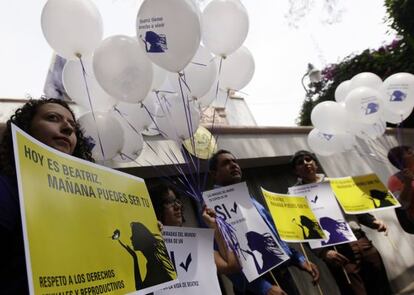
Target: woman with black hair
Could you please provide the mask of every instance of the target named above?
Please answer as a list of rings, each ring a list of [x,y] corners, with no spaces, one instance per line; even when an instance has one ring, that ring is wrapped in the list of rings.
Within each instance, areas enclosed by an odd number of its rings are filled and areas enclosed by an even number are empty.
[[[183,204],[177,191],[172,186],[162,183],[149,189],[149,191],[154,208],[158,219],[163,225],[172,226],[182,226],[185,221],[183,213],[184,209]],[[214,256],[218,272],[222,274],[232,273],[241,269],[237,258],[233,251],[227,247],[226,243],[217,225],[215,211],[204,206],[201,215],[205,224],[210,228],[214,229],[214,237],[218,250],[219,251],[214,251]]]
[[[172,186],[162,183],[149,189],[149,191],[154,209],[158,220],[164,225],[173,226],[182,226],[184,222],[184,217],[183,213],[184,208],[179,194]]]
[[[0,144],[0,235],[2,239],[0,251],[0,294],[29,294],[26,270],[25,257],[19,200],[11,128],[11,124],[14,124],[41,142],[64,153],[88,160],[93,162],[90,148],[85,139],[72,111],[66,102],[52,98],[48,99],[43,98],[39,100],[30,100],[15,112],[7,122],[5,131]]]

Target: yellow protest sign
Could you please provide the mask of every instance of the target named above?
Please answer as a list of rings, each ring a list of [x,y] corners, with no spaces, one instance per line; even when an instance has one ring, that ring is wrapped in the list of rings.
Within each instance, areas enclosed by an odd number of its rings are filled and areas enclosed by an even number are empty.
[[[330,184],[335,195],[344,211],[348,214],[356,214],[392,208],[399,207],[400,205],[396,198],[391,194],[380,180],[376,174],[367,174],[369,175],[364,175],[352,177],[334,178],[330,178]]]
[[[280,236],[284,240],[290,242],[302,242],[312,240],[324,240],[326,237],[317,220],[317,219],[309,206],[305,196],[297,196],[273,193],[262,188],[262,192]]]
[[[158,228],[155,215],[145,183],[142,179],[72,157],[47,147],[13,126],[13,136],[25,245],[30,291],[35,294],[123,294],[128,293],[145,294],[170,284],[177,278]]]

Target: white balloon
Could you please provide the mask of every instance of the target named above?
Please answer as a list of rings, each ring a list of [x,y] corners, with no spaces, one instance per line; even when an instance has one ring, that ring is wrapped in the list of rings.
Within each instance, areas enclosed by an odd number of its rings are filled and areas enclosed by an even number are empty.
[[[161,104],[158,110],[156,121],[156,125],[162,135],[166,138],[180,142],[192,136],[196,132],[200,122],[200,114],[192,102],[185,101],[184,104],[180,96],[175,95],[177,96],[171,96]]]
[[[132,129],[139,133],[144,129],[144,123],[142,119],[145,111],[140,104],[135,104],[120,102],[115,107],[111,112],[116,119],[123,125],[126,124]]]
[[[345,151],[349,151],[354,149],[357,143],[356,140],[355,135],[348,132],[346,133],[337,134],[341,143],[344,152]]]
[[[346,129],[347,125],[347,113],[344,107],[337,102],[329,101],[323,101],[325,102],[318,103],[313,109],[311,113],[311,119],[313,126],[323,132],[331,134],[334,133],[344,133]]]
[[[350,90],[350,86],[351,82],[350,80],[346,80],[339,84],[335,91],[335,101],[339,103],[344,101],[346,97]]]
[[[186,90],[186,86],[188,86],[192,98],[199,98],[206,94],[210,89],[212,87],[217,75],[218,68],[212,54],[204,47],[200,45],[200,46],[196,54],[190,63],[186,67],[183,71],[184,76],[181,78],[185,81],[185,85],[182,80],[181,82],[182,88]],[[168,77],[171,84],[174,90],[178,93],[180,93],[180,86],[177,74],[170,73]]]
[[[365,87],[362,86],[352,90],[348,94],[345,100],[345,106],[349,116],[350,116],[356,120],[366,123],[373,123],[377,121],[380,117],[382,112],[382,101],[380,92],[377,91],[371,88]]]
[[[215,54],[219,56],[228,56],[237,50],[243,43],[246,39],[249,27],[249,21],[247,11],[241,2],[237,0],[212,0],[205,8],[202,14],[203,43]]]
[[[147,97],[142,103],[140,116],[142,121],[143,130],[142,132],[146,131],[153,125],[155,120],[157,116],[158,110],[160,106],[160,102],[166,99],[167,96],[161,93],[156,94],[158,93],[151,92]]]
[[[124,143],[121,152],[113,158],[114,161],[124,163],[133,161],[140,156],[143,149],[144,140],[141,134],[136,132],[127,124],[121,123],[124,133]]]
[[[253,76],[255,69],[255,65],[253,57],[249,50],[243,46],[242,47],[222,61],[221,72],[219,76],[220,84],[220,88],[228,90],[240,90],[246,86],[251,80]]]
[[[114,115],[122,124],[126,123],[133,129],[139,132],[141,132],[148,129],[155,120],[157,114],[158,106],[158,102],[155,93],[151,92],[143,102],[139,104],[135,104],[125,103],[122,102],[117,104],[114,110],[112,111]]]
[[[109,160],[119,154],[122,149],[124,141],[124,133],[121,125],[115,117],[109,113],[105,112],[94,112],[95,116],[90,112],[81,116],[78,121],[84,132],[85,137],[89,139],[93,145],[92,154],[95,160]]]
[[[216,94],[217,86],[216,88],[217,83],[217,79],[216,79],[209,91],[205,95],[200,98],[197,98],[196,103],[200,108],[204,108],[210,106],[215,99],[216,98]]]
[[[216,75],[215,79],[212,85],[206,94],[201,97],[195,99],[194,102],[198,108],[200,110],[209,106],[215,101],[216,97],[222,96],[227,97],[227,92],[222,89],[218,89],[218,93],[217,91],[217,87],[219,79],[218,75]]]
[[[153,67],[153,77],[151,89],[153,91],[157,91],[161,90],[161,87],[166,79],[167,75],[167,71],[153,63],[152,65]]]
[[[336,135],[322,132],[315,127],[308,135],[308,144],[311,150],[315,153],[324,156],[329,156],[339,152],[343,151],[342,141],[340,137]]]
[[[388,109],[393,113],[397,114],[403,117],[410,114],[414,106],[414,75],[409,73],[398,73],[390,76],[386,79],[384,81],[382,89],[385,95],[384,98],[384,107]]]
[[[382,136],[385,132],[386,128],[386,126],[385,122],[380,119],[373,123],[365,123],[353,120],[349,120],[348,125],[348,129],[349,133],[354,135],[362,139],[366,139],[369,138],[373,140],[378,138]]]
[[[87,110],[91,112],[91,104],[94,111],[108,111],[116,104],[116,100],[103,90],[102,88],[96,80],[93,70],[91,57],[82,60],[85,70],[85,76],[88,89],[87,90],[83,75],[83,70],[80,61],[70,60],[66,62],[62,72],[62,81],[65,89],[70,98]],[[89,91],[90,102],[88,97],[88,90]]]
[[[91,55],[102,39],[103,34],[102,21],[101,15],[92,1],[86,0],[72,0],[68,1],[62,0],[48,0],[42,11],[41,20],[41,25],[44,36],[51,47],[61,56],[67,59],[78,59],[77,55],[86,56]]]
[[[403,114],[401,114],[393,113],[392,111],[387,108],[384,108],[381,117],[385,122],[388,122],[394,124],[399,124],[403,122],[411,113],[413,109],[414,108],[408,109],[410,110]]]
[[[382,85],[382,81],[380,77],[373,73],[369,72],[363,72],[356,75],[350,80],[351,82],[349,86],[349,90],[351,90],[355,89],[359,87],[367,87],[371,88],[375,90],[379,90],[380,89]]]
[[[144,100],[151,88],[152,83],[153,71],[152,65],[143,52],[139,47],[138,42],[135,38],[121,35],[117,35],[106,38],[95,51],[93,62],[94,72],[97,80],[104,90],[116,98],[122,101],[132,103],[137,103]]]
[[[168,95],[164,93],[158,93],[151,92],[147,97],[141,104],[146,108],[141,108],[142,112],[141,115],[143,123],[143,129],[141,132],[142,135],[150,136],[154,136],[160,134],[155,124],[155,121],[158,115],[158,111],[161,103],[167,99]]]
[[[140,44],[152,62],[165,69],[172,72],[180,72],[191,61],[199,46],[201,35],[200,20],[198,10],[191,0],[145,0],[142,4],[138,13],[136,22],[137,34]]]
[[[155,123],[152,123],[148,128],[143,130],[141,133],[142,135],[149,136],[155,136],[160,134],[160,133]]]

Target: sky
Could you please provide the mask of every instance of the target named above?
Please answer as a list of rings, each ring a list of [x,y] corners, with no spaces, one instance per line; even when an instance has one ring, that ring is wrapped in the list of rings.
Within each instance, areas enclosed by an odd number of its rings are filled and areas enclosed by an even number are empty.
[[[301,79],[307,69],[307,64],[312,63],[319,69],[330,63],[334,63],[353,53],[357,53],[367,48],[377,48],[395,38],[394,34],[385,23],[385,9],[381,0],[349,0],[345,1],[331,0],[335,5],[331,14],[327,13],[326,0],[241,0],[249,15],[249,33],[244,44],[253,54],[255,61],[255,73],[252,80],[242,92],[257,123],[262,126],[293,126],[306,93],[301,84]],[[43,36],[40,24],[41,12],[46,0],[15,0],[0,2],[0,34],[2,42],[0,49],[0,98],[23,98],[29,94],[34,97],[40,96],[43,92],[44,83],[53,52]],[[102,15],[104,24],[104,37],[117,34],[135,35],[135,27],[136,17],[141,0],[93,0]],[[290,3],[294,3],[297,18],[287,17],[289,13]],[[199,0],[202,8],[211,0]]]

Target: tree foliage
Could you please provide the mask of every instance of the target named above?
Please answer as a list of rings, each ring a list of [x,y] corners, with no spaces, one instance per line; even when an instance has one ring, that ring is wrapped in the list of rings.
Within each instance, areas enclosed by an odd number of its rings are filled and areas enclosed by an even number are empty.
[[[342,82],[350,79],[355,75],[362,72],[373,72],[383,79],[397,72],[407,72],[414,73],[414,17],[414,1],[404,0],[385,0],[385,4],[387,9],[387,21],[392,29],[396,30],[400,37],[389,44],[381,47],[375,50],[367,49],[360,54],[347,56],[342,62],[335,64],[331,64],[322,70],[322,81],[317,83],[310,84],[310,90],[302,106],[297,123],[302,126],[306,126],[311,125],[310,116],[312,110],[315,105],[320,102],[334,99],[335,88]],[[414,113],[404,121],[404,127],[414,127]]]

